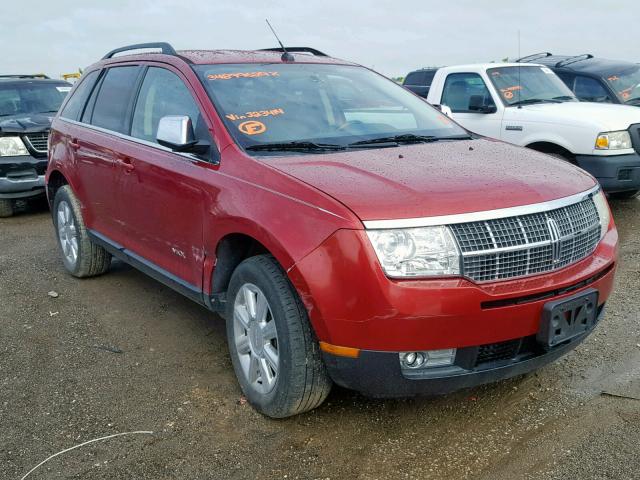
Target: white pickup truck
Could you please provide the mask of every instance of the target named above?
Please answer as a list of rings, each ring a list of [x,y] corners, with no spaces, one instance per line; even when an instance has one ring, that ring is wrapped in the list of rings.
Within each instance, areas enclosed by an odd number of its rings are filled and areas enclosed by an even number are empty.
[[[442,106],[444,111],[465,128],[477,134],[502,140],[561,157],[578,165],[596,177],[606,191],[614,196],[626,198],[636,195],[640,190],[640,109],[631,106],[578,102],[574,95],[550,69],[542,65],[499,63],[489,63],[439,68],[433,78],[427,99],[430,104]]]

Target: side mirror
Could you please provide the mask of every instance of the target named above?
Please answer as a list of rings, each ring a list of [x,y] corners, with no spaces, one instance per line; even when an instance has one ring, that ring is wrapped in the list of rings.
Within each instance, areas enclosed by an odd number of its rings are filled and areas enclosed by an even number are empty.
[[[472,95],[469,99],[469,103],[468,110],[472,112],[487,114],[495,113],[497,111],[497,107],[494,105],[485,105],[485,95]]]
[[[156,138],[158,143],[175,151],[181,152],[188,151],[197,144],[194,133],[192,122],[189,116],[175,116],[165,116],[160,119],[158,126],[157,134]]]

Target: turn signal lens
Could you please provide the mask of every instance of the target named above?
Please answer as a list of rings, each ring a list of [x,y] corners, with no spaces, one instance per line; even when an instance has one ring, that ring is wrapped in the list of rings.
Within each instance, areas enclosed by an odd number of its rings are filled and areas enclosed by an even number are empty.
[[[597,137],[596,144],[596,148],[599,149],[608,149],[609,147],[609,139],[607,135],[600,135]]]
[[[360,353],[360,349],[349,347],[345,347],[334,345],[321,341],[319,343],[321,351],[328,353],[332,355],[351,358],[358,358]]]

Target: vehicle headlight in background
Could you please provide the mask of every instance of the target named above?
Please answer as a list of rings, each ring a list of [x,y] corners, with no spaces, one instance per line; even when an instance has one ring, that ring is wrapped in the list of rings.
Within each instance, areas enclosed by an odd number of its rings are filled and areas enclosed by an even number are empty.
[[[14,136],[16,137],[0,137],[0,156],[14,156],[29,155],[29,153],[20,137]]]
[[[442,226],[428,227],[397,229],[367,230],[367,234],[377,255],[383,269],[387,276],[396,278],[411,277],[460,275],[460,255],[452,234],[448,227]]]
[[[599,215],[601,224],[601,234],[600,238],[603,238],[606,233],[607,232],[611,217],[609,206],[602,189],[601,189],[593,196],[593,200]]]
[[[613,150],[628,149],[632,148],[632,143],[630,135],[628,131],[624,130],[624,131],[605,132],[599,134],[596,140],[595,148],[599,150]]]

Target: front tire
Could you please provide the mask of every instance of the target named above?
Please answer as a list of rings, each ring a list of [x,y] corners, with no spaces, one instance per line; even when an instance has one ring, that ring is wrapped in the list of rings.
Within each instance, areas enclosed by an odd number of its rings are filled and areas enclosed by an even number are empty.
[[[329,393],[332,384],[321,358],[319,347],[310,325],[306,310],[282,268],[271,255],[259,255],[243,261],[233,273],[227,294],[226,329],[232,363],[243,393],[254,408],[269,417],[282,418],[308,411],[320,405]]]
[[[0,218],[5,218],[10,217],[12,216],[14,212],[13,205],[13,201],[10,199],[0,199]]]
[[[65,185],[58,190],[55,195],[52,212],[54,224],[65,267],[69,273],[76,277],[81,278],[99,275],[104,273],[110,268],[111,256],[105,249],[91,241],[83,220],[79,201],[69,186]]]

